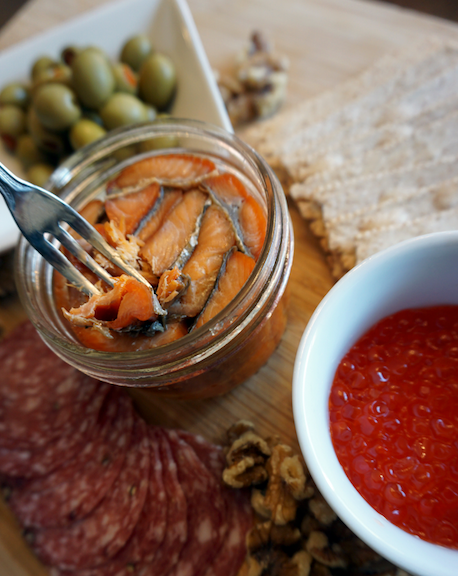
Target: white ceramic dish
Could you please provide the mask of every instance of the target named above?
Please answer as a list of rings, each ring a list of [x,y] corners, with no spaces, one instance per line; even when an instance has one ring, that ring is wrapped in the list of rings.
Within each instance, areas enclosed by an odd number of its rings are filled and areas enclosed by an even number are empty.
[[[356,491],[338,462],[330,437],[328,409],[329,392],[338,363],[351,346],[378,320],[401,309],[438,304],[458,304],[458,232],[445,232],[415,238],[384,251],[365,261],[345,275],[331,290],[316,309],[301,340],[295,364],[293,383],[293,406],[295,423],[301,448],[311,473],[323,495],[342,520],[366,543],[396,565],[417,576],[455,576],[458,572],[458,551],[430,544],[396,527],[373,509]]]
[[[117,59],[124,41],[136,33],[147,33],[152,40],[154,48],[168,54],[176,65],[179,84],[172,111],[174,116],[205,121],[231,131],[233,130],[188,6],[184,0],[125,0],[103,6],[0,53],[0,87],[11,81],[28,80],[31,65],[37,57],[43,54],[58,58],[61,51],[67,45],[96,45],[104,49],[111,58]],[[17,242],[19,232],[3,201],[0,196],[0,253],[12,248]],[[18,162],[0,145],[0,160],[20,177],[24,176]]]

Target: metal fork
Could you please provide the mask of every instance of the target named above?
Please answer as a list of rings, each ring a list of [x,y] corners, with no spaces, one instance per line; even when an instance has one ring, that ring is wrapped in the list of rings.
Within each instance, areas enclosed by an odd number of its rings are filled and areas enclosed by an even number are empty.
[[[73,255],[110,286],[114,286],[113,277],[89,255],[64,227],[65,223],[111,262],[117,266],[124,272],[146,285],[151,289],[157,313],[164,313],[150,284],[137,270],[123,260],[114,248],[109,245],[97,230],[93,227],[69,205],[50,192],[16,177],[0,162],[0,191],[13,217],[22,233],[31,245],[57,270],[70,282],[89,296],[98,295],[103,293],[83,275],[51,241],[47,235],[55,238]]]

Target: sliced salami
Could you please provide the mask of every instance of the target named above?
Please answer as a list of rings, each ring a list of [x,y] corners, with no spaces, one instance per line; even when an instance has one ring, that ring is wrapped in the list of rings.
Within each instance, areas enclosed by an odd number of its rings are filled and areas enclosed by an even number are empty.
[[[194,576],[205,572],[210,566],[221,543],[221,527],[224,522],[224,513],[223,504],[220,491],[215,491],[215,479],[203,464],[189,444],[180,438],[174,430],[165,430],[178,468],[178,477],[187,500],[188,537],[175,566],[168,572],[168,576]]]
[[[134,414],[131,400],[123,391],[113,388],[108,395],[98,421],[89,440],[82,450],[71,459],[48,475],[28,482],[19,489],[13,489],[9,502],[11,508],[23,526],[44,528],[65,526],[82,518],[91,512],[106,495],[120,472],[131,438]]]
[[[150,428],[148,432],[150,441],[151,459],[150,472],[147,495],[139,520],[132,535],[126,544],[115,557],[105,564],[92,569],[78,571],[78,576],[136,576],[142,568],[152,563],[156,552],[163,543],[166,534],[167,502],[162,462],[160,451],[160,430]],[[61,576],[72,576],[75,572],[69,571],[54,571]]]
[[[203,576],[232,576],[236,574],[241,566],[246,555],[246,546],[245,541],[247,533],[253,524],[253,518],[249,491],[233,490],[224,485],[222,481],[222,475],[225,464],[223,448],[207,441],[202,436],[192,434],[186,431],[177,431],[178,435],[191,445],[202,462],[214,475],[216,480],[220,486],[225,505],[225,521],[222,527],[222,536],[221,545],[211,566]]]
[[[222,545],[219,550],[212,564],[203,576],[236,576],[240,569],[246,556],[246,537],[247,533],[253,525],[253,515],[249,495],[250,492],[225,488],[225,497],[227,502],[228,516],[228,530]]]
[[[32,478],[48,474],[75,456],[75,454],[83,450],[98,420],[99,414],[105,398],[110,390],[110,386],[98,382],[93,393],[88,401],[80,411],[78,424],[68,429],[66,434],[62,434],[57,438],[39,449],[17,450],[0,447],[0,473],[12,477]],[[85,375],[78,373],[80,386],[85,386],[87,382],[92,387],[94,381]]]
[[[145,502],[148,486],[150,462],[150,447],[146,424],[139,418],[135,418],[131,444],[128,448],[124,466],[107,495],[89,515],[65,528],[55,528],[38,530],[33,533],[33,547],[39,558],[46,564],[61,570],[83,570],[103,565],[117,554],[126,544],[135,529]]]
[[[151,462],[148,489],[146,502],[134,532],[128,544],[120,553],[120,559],[127,565],[135,565],[141,561],[146,563],[152,562],[159,547],[163,542],[166,530],[167,510],[167,499],[163,473],[163,466],[159,446],[160,440],[158,431],[150,428],[148,432],[151,454]]]
[[[60,359],[46,346],[31,323],[27,322],[14,330],[0,345],[0,364],[2,368],[2,378],[0,384],[0,446],[12,449],[29,449],[43,446],[74,427],[81,408],[93,393],[98,384],[95,380],[85,377]]]
[[[167,505],[166,531],[164,539],[154,558],[153,562],[145,562],[139,565],[135,576],[165,576],[173,566],[175,566],[188,537],[188,504],[178,477],[178,468],[167,435],[163,430],[158,428],[156,432],[159,440],[159,449],[162,462]]]

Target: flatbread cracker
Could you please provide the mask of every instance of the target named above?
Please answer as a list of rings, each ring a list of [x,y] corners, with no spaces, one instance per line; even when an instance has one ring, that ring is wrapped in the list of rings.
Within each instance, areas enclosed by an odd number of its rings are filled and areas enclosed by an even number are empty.
[[[384,249],[394,245],[402,241],[418,236],[441,231],[454,230],[458,229],[458,209],[457,207],[420,217],[412,221],[407,224],[390,226],[366,233],[360,234],[357,239],[356,252],[356,263],[359,263],[368,257]]]
[[[255,148],[275,167],[279,162],[279,155],[303,143],[307,136],[314,137],[313,132],[320,123],[328,126],[340,122],[355,110],[358,112],[361,107],[368,109],[394,96],[400,86],[405,86],[404,90],[409,90],[420,82],[417,67],[429,70],[425,74],[425,79],[437,73],[442,67],[447,66],[447,56],[451,55],[456,60],[456,46],[450,42],[445,42],[437,38],[428,38],[421,42],[407,47],[382,58],[361,74],[335,88],[304,102],[300,105],[280,113],[273,118],[246,131],[243,138]],[[428,69],[428,62],[432,62],[432,69]]]
[[[418,127],[432,121],[439,119],[447,113],[457,109],[458,97],[458,64],[432,82],[422,86],[420,90],[416,90],[408,99],[378,107],[377,112],[362,113],[357,119],[344,125],[331,134],[330,138],[312,140],[308,146],[296,146],[293,150],[280,155],[281,163],[291,180],[302,180],[308,175],[327,168],[334,168],[346,163],[356,156],[381,146],[387,146],[399,139],[407,136]]]
[[[458,154],[458,110],[445,117],[420,127],[411,134],[387,145],[372,149],[341,166],[330,168],[326,168],[312,175],[308,169],[305,174],[299,176],[299,181],[307,179],[309,184],[316,186],[333,183],[348,178],[360,177],[367,174],[400,168],[409,166],[413,168],[416,164],[435,160],[443,156]]]
[[[323,220],[323,226],[326,232],[328,251],[350,252],[355,249],[357,237],[361,234],[389,226],[408,225],[412,220],[458,206],[458,175],[456,177],[432,186],[423,188],[415,188],[384,204],[376,205],[365,211],[360,211],[351,215],[346,219]]]

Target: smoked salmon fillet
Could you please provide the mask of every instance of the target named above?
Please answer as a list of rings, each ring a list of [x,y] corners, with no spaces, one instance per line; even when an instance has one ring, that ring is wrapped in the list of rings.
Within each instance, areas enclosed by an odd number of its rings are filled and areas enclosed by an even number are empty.
[[[127,194],[114,197],[108,197],[105,203],[105,210],[108,218],[116,223],[120,229],[124,229],[126,235],[134,233],[148,213],[152,209],[159,197],[160,191],[160,187],[158,183],[153,183],[138,191]]]
[[[240,248],[251,255],[256,259],[259,257],[265,239],[267,224],[266,214],[259,203],[250,194],[241,180],[231,173],[223,173],[216,176],[210,177],[205,180],[204,185],[209,192],[227,211],[233,222],[238,238]]]
[[[223,270],[218,279],[217,284],[201,314],[199,316],[193,328],[198,329],[215,316],[227,305],[232,301],[234,297],[238,294],[253,270],[255,263],[253,258],[236,250],[232,250],[227,259]]]
[[[160,276],[166,270],[172,266],[180,255],[187,245],[193,233],[198,225],[198,220],[204,210],[204,206],[207,199],[207,195],[199,190],[192,190],[185,193],[182,199],[173,209],[158,231],[148,240],[140,251],[140,256],[146,260],[151,266],[153,274]]]
[[[235,235],[232,226],[223,210],[216,205],[212,205],[206,212],[203,219],[197,245],[191,257],[183,268],[183,273],[190,278],[190,283],[186,291],[179,300],[170,306],[170,313],[191,317],[195,317],[201,311],[213,288],[225,255],[235,243]]]
[[[117,177],[108,184],[108,192],[129,187],[135,187],[152,182],[157,182],[167,185],[175,186],[183,188],[189,188],[193,187],[205,177],[216,170],[216,166],[210,159],[196,155],[184,154],[175,154],[171,155],[158,155],[146,158],[124,168]]]

